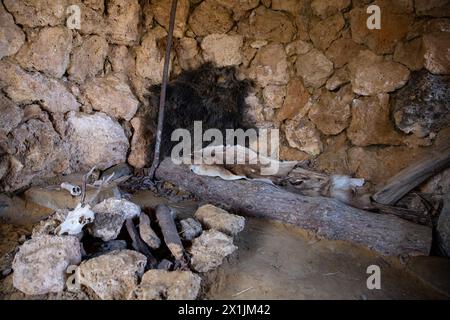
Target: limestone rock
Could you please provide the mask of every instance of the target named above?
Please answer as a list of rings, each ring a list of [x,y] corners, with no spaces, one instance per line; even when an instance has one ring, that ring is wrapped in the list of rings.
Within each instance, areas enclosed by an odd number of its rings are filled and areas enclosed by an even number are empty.
[[[351,0],[336,0],[332,1],[326,0],[313,0],[311,4],[311,8],[312,8],[314,14],[322,18],[323,19],[327,18],[336,13],[346,8],[351,4]]]
[[[220,4],[227,8],[233,12],[233,18],[235,21],[239,21],[249,10],[253,9],[258,6],[259,2],[259,0],[242,0],[238,1],[232,0],[220,0]]]
[[[236,235],[244,229],[245,223],[245,219],[242,217],[237,215],[231,214],[224,210],[215,206],[207,204],[209,205],[204,205],[197,210],[194,215],[196,219],[200,221],[207,229],[214,229],[222,232],[232,236]]]
[[[187,218],[180,221],[181,231],[180,230],[181,236],[184,240],[186,240],[191,241],[202,233],[202,227],[200,223],[196,220],[191,218]]]
[[[383,61],[381,57],[373,56],[364,51],[362,51],[356,58],[351,61],[350,74],[353,90],[356,94],[367,96],[375,95],[381,93],[388,93],[396,90],[404,86],[409,79],[410,73],[409,69],[401,64],[391,61]]]
[[[301,114],[305,115],[304,109],[310,98],[310,95],[300,79],[294,78],[288,83],[286,91],[286,96],[283,103],[282,108],[278,111],[276,115],[276,119],[281,122],[287,119],[291,119]]]
[[[148,78],[154,83],[161,83],[164,63],[164,54],[162,50],[158,47],[158,40],[164,38],[166,34],[165,30],[161,28],[156,28],[146,33],[143,38],[140,46],[136,50],[136,74],[144,78]]]
[[[270,84],[275,85],[282,85],[287,84],[289,79],[288,70],[288,64],[285,51],[282,45],[273,43],[275,44],[270,44],[260,49],[256,55],[251,65],[249,73],[250,78],[254,79],[263,87],[264,87]]]
[[[221,5],[220,1],[210,0],[206,0],[196,7],[192,13],[189,18],[189,25],[194,33],[198,36],[205,36],[209,34],[223,34],[228,32],[232,27],[234,23],[230,13],[228,9]]]
[[[424,50],[422,38],[419,37],[408,42],[400,42],[397,46],[394,53],[394,61],[401,63],[408,67],[412,71],[417,71],[423,68],[424,64],[424,58],[425,50]]]
[[[322,93],[319,99],[313,104],[309,113],[309,118],[316,126],[320,131],[326,135],[336,135],[340,133],[348,127],[351,114],[351,105],[353,98],[353,94],[350,87],[345,87],[335,94],[326,90],[322,90]]]
[[[94,110],[101,111],[113,117],[120,119],[131,120],[136,113],[139,103],[133,94],[129,86],[121,79],[115,75],[110,75],[100,78],[96,78],[84,85],[84,97],[90,104]]]
[[[397,12],[391,1],[387,1],[385,6],[380,5],[382,14],[381,17],[381,22],[382,28],[379,30],[371,30],[367,28],[367,23],[368,15],[366,11],[367,6],[360,8],[354,8],[350,13],[350,22],[353,40],[359,44],[365,44],[373,51],[378,54],[386,54],[393,53],[398,42],[405,38],[408,33],[409,29],[413,22],[413,16],[408,13]]]
[[[423,43],[425,51],[425,68],[429,71],[434,74],[450,74],[450,32],[435,32],[423,36]]]
[[[263,6],[260,6],[252,12],[247,20],[241,21],[239,24],[239,33],[247,37],[259,40],[278,41],[276,42],[287,43],[291,41],[295,33],[295,28],[290,18],[286,13],[267,9]]]
[[[115,73],[119,74],[121,73],[126,74],[130,72],[134,72],[135,68],[135,58],[131,54],[127,46],[121,45],[112,46],[108,55],[108,60],[111,64],[112,70]]]
[[[250,93],[245,99],[246,105],[247,103],[247,108],[244,112],[243,118],[246,123],[251,126],[254,126],[258,128],[262,126],[265,120],[264,113],[264,107],[261,103],[260,99],[254,94],[256,93]]]
[[[72,148],[72,157],[74,162],[74,167],[80,170],[89,170],[95,165],[97,169],[104,170],[116,164],[125,162],[129,144],[128,140],[121,125],[103,113],[96,113],[91,115],[80,113],[71,112],[67,118],[69,142]]]
[[[65,10],[68,5],[66,0],[25,0],[21,1],[11,0],[5,0],[3,3],[7,10],[14,16],[16,23],[24,26],[31,27],[54,26],[63,23],[65,19]]]
[[[143,213],[141,213],[139,217],[139,233],[142,239],[150,248],[154,249],[158,249],[161,245],[161,241],[151,227],[151,223],[150,219],[147,214]]]
[[[0,133],[6,136],[11,130],[15,128],[19,125],[23,118],[24,114],[23,110],[15,105],[15,104],[2,94],[0,94]]]
[[[76,237],[70,236],[41,236],[27,241],[20,247],[19,251],[16,255],[12,266],[14,271],[13,276],[13,281],[14,287],[27,294],[31,295],[44,294],[52,292],[59,292],[63,290],[66,282],[66,270],[69,265],[78,265],[81,261],[81,253],[79,241]]]
[[[328,79],[333,73],[333,64],[323,53],[316,49],[313,49],[306,54],[298,56],[295,64],[297,75],[302,76],[305,86],[309,87],[318,88],[325,84]]]
[[[212,34],[207,36],[202,40],[201,47],[203,50],[203,57],[205,61],[212,61],[219,67],[238,65],[241,64],[243,58],[242,55],[243,37],[239,35]]]
[[[30,103],[34,101],[40,101],[43,108],[51,112],[55,113],[59,112],[64,113],[73,110],[78,110],[79,104],[75,98],[66,87],[63,83],[56,80],[48,78],[41,74],[36,72],[28,73],[19,67],[7,61],[0,61],[0,81],[6,84],[5,92],[14,102],[21,103]]]
[[[333,75],[333,76],[329,78],[326,84],[326,89],[332,91],[336,90],[340,88],[344,85],[350,83],[350,77],[347,67],[342,67],[344,68],[337,69]]]
[[[450,126],[450,93],[449,89],[450,83],[450,76],[444,76],[434,75],[424,71],[413,73],[411,79],[407,85],[394,94],[393,99],[393,105],[394,117],[397,128],[408,134],[413,133],[419,137],[424,137],[428,135],[432,132],[437,132],[443,128]]]
[[[313,47],[311,43],[301,40],[296,40],[286,45],[286,52],[288,56],[297,55],[302,55],[308,53]]]
[[[315,167],[319,171],[321,171],[331,175],[336,175],[336,174],[349,176],[351,173],[348,167],[348,157],[347,152],[349,148],[349,144],[345,131],[340,134],[335,136],[331,136],[327,137],[324,141],[324,149],[323,153],[318,156],[315,162]]]
[[[416,0],[415,5],[416,13],[420,16],[446,17],[450,17],[450,9],[448,0]]]
[[[184,70],[194,69],[198,68],[201,64],[202,60],[196,40],[192,38],[181,38],[178,47],[176,48],[178,60],[180,67]]]
[[[316,48],[322,50],[326,50],[334,40],[336,40],[340,35],[341,30],[345,27],[345,21],[341,13],[339,13],[332,16],[313,25],[310,31],[310,37]]]
[[[130,293],[127,299],[136,300],[159,300],[163,299],[172,300],[195,300],[197,297],[200,289],[201,279],[199,276],[190,271],[184,271],[148,270],[144,275],[139,286]]]
[[[319,155],[322,151],[323,147],[318,130],[315,127],[313,123],[306,119],[302,119],[298,120],[288,120],[283,127],[284,132],[287,140],[290,146],[299,150],[307,153],[313,156]]]
[[[38,34],[23,46],[16,56],[16,59],[23,68],[30,70],[34,70],[41,71],[50,76],[57,78],[61,78],[64,74],[69,63],[71,48],[72,50],[72,35],[69,29],[62,27],[48,27],[40,30]]]
[[[186,27],[187,20],[189,12],[190,5],[189,0],[179,0],[177,4],[176,16],[174,29],[173,36],[177,38],[182,38],[184,34]],[[151,2],[151,7],[153,15],[156,21],[168,31],[169,27],[169,22],[171,7],[171,0],[157,0]]]
[[[403,138],[400,134],[396,132],[390,120],[390,114],[389,95],[385,94],[379,94],[378,96],[355,99],[352,108],[352,119],[350,127],[347,131],[347,135],[354,145],[358,146],[381,145],[399,145],[403,143]]]
[[[108,37],[109,28],[108,23],[108,19],[105,19],[103,15],[103,11],[95,10],[83,4],[79,3],[80,4],[76,4],[80,7],[81,15],[81,20],[82,22],[80,26],[82,28],[78,31],[83,35],[98,35],[104,37]]]
[[[357,56],[363,47],[357,44],[351,39],[344,38],[340,38],[332,43],[328,50],[327,49],[326,55],[334,64],[334,68],[341,68],[349,62],[356,56]]]
[[[140,207],[133,203],[126,200],[120,199],[110,198],[101,202],[93,207],[92,210],[95,214],[95,219],[91,229],[91,234],[95,237],[100,238],[104,241],[107,241],[116,239],[120,232],[125,220],[139,216],[141,212]]]
[[[71,62],[68,71],[69,79],[78,83],[82,83],[87,79],[94,77],[103,70],[104,64],[108,51],[108,44],[104,38],[99,36],[94,35],[86,38],[80,46],[74,48],[71,58]]]
[[[268,85],[263,90],[263,96],[265,104],[270,107],[275,109],[280,108],[282,107],[286,94],[286,86]]]
[[[134,132],[132,137],[131,142],[130,152],[128,158],[128,163],[135,168],[141,169],[147,166],[150,162],[150,158],[149,149],[152,143],[153,143],[154,135],[153,129],[145,118],[141,117],[136,117],[131,120],[131,124]]]
[[[137,286],[137,279],[143,275],[145,266],[147,262],[147,258],[143,255],[135,251],[127,250],[117,250],[85,261],[77,268],[75,274],[79,284],[85,286],[94,292],[101,300],[126,299],[131,291]]]
[[[439,246],[446,256],[450,258],[450,200],[448,196],[444,201],[444,203],[441,214],[440,214],[437,226],[437,232],[439,240]]]
[[[111,42],[118,44],[128,45],[135,44],[139,39],[139,30],[138,30],[140,6],[138,0],[112,0],[107,2],[107,25],[108,23],[107,34]]]
[[[6,56],[10,56],[15,54],[21,47],[25,41],[25,35],[19,27],[15,25],[14,20],[11,14],[7,12],[2,4],[0,4],[0,59]]]
[[[194,270],[198,272],[206,272],[214,269],[221,265],[224,258],[232,254],[237,248],[233,243],[233,238],[222,233],[222,232],[213,229],[203,232],[201,236],[193,240],[192,246],[188,250],[191,255],[191,265]]]

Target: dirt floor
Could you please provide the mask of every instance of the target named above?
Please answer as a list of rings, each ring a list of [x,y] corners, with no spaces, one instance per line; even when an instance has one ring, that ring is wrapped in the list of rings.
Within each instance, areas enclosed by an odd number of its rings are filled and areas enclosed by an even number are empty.
[[[296,227],[277,222],[252,218],[248,218],[245,229],[236,240],[236,244],[239,248],[238,253],[231,257],[217,270],[206,277],[209,285],[202,297],[206,299],[422,299],[450,299],[450,259],[431,257],[421,257],[402,259],[381,257],[366,249],[343,242],[322,240]],[[20,243],[22,234],[29,232],[31,228],[9,224],[0,224],[0,257]],[[366,283],[368,276],[366,270],[369,265],[378,265],[381,270],[381,290],[368,290]],[[26,298],[11,287],[11,276],[0,275],[0,298]],[[133,196],[131,200],[141,205],[153,205],[167,201],[148,192],[141,192]],[[179,215],[188,216],[194,212],[199,203],[190,201],[171,205],[177,209]]]

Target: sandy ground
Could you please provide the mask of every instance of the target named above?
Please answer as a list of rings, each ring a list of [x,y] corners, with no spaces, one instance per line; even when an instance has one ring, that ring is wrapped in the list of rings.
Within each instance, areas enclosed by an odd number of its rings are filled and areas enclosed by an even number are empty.
[[[382,257],[364,248],[343,242],[322,240],[296,227],[277,222],[252,218],[248,218],[246,228],[235,241],[240,250],[231,257],[217,270],[205,277],[208,284],[206,290],[202,295],[202,299],[450,299],[450,259],[431,257],[420,257],[404,260]],[[0,227],[0,257],[20,243],[21,235],[29,232],[30,227],[3,223]],[[378,265],[381,270],[381,290],[368,290],[366,283],[368,276],[366,270],[369,265]],[[27,298],[12,288],[11,274],[0,280],[0,299],[14,298],[18,299]],[[167,203],[167,200],[156,197],[147,191],[133,196],[131,200],[141,205],[155,205],[159,203]],[[191,201],[173,205],[182,217],[192,215],[199,203]],[[40,216],[42,211],[38,210],[32,217]],[[77,298],[75,297],[52,297],[56,298]],[[30,217],[22,217],[28,222]]]

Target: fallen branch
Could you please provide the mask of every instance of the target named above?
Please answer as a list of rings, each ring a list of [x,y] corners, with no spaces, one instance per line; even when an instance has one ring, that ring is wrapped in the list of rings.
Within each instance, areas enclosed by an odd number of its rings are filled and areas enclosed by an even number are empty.
[[[155,268],[157,265],[157,261],[155,257],[154,257],[145,243],[140,239],[139,234],[132,220],[133,219],[127,219],[125,225],[126,223],[126,227],[128,234],[129,234],[132,241],[132,247],[137,251],[143,254],[147,257],[147,265],[151,268]]]
[[[157,179],[170,182],[181,187],[197,196],[203,200],[222,206],[240,213],[258,217],[280,220],[313,231],[327,239],[348,241],[365,246],[384,255],[400,255],[404,254],[417,255],[428,255],[431,247],[432,233],[431,228],[406,221],[391,215],[381,215],[365,211],[348,206],[334,199],[319,197],[309,197],[291,193],[270,184],[254,181],[224,181],[220,179],[196,175],[190,171],[187,166],[173,164],[168,157],[160,165],[155,174]]]
[[[165,205],[160,204],[156,208],[156,216],[164,238],[165,243],[175,258],[180,261],[183,261],[184,255],[184,249],[177,231],[176,227],[170,208]]]

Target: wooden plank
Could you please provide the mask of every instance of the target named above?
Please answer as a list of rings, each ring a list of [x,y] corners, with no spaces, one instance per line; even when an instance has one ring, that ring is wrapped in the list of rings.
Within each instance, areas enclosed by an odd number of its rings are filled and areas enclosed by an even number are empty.
[[[382,215],[365,211],[348,206],[334,199],[319,197],[309,197],[288,192],[276,186],[262,182],[241,180],[237,181],[225,181],[221,179],[196,175],[186,166],[173,164],[170,159],[165,159],[160,165],[156,173],[157,179],[170,182],[181,187],[197,196],[201,199],[241,214],[284,221],[314,232],[318,235],[328,239],[349,241],[369,248],[384,255],[428,255],[430,250],[432,238],[432,231],[429,227],[415,224],[391,215]]]

